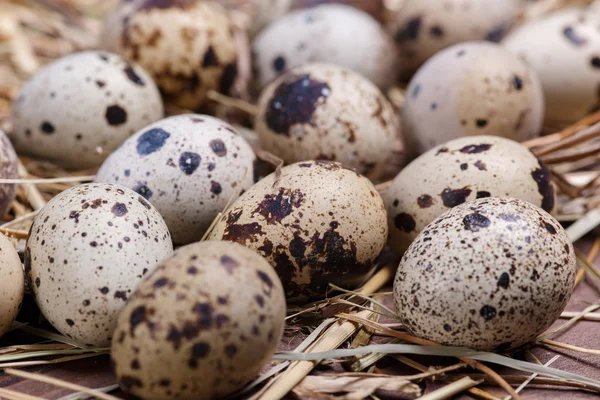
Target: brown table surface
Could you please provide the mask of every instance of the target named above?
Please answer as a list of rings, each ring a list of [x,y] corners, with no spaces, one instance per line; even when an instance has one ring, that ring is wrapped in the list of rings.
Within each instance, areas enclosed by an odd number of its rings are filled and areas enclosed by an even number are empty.
[[[115,383],[115,378],[111,371],[108,355],[59,364],[26,368],[25,370],[44,374],[93,388],[104,387]],[[552,367],[600,380],[600,356],[579,353],[563,350],[558,351],[537,347],[532,349],[532,353],[544,364],[557,354],[561,355],[552,365]],[[559,341],[587,348],[600,349],[600,322],[580,321],[570,329],[554,338]],[[49,399],[57,399],[72,392],[37,382],[0,374],[0,386],[16,391]],[[558,389],[530,385],[521,393],[525,399],[599,399],[599,394],[581,390]],[[571,299],[567,308],[568,311],[580,311],[599,300],[600,294],[600,283],[587,276],[584,281],[578,286]],[[385,358],[376,365],[386,373],[412,374],[417,372],[389,358]],[[0,340],[0,346],[18,343],[32,342],[32,338],[25,337],[17,332],[12,332]],[[427,365],[447,365],[457,361],[451,358],[410,357]],[[280,345],[280,350],[288,350],[298,345],[304,338],[300,335],[284,337]],[[315,373],[343,371],[343,367],[338,364],[325,367],[319,366]],[[479,386],[488,392],[501,398],[507,395],[500,388],[489,386]],[[426,393],[440,387],[440,383],[427,381],[419,383]],[[386,392],[377,392],[378,398],[389,399],[413,398]],[[587,253],[591,245],[593,239],[587,238],[577,243],[577,247]],[[515,374],[519,372],[493,367],[497,372]],[[470,395],[458,395],[458,399],[471,399]],[[295,394],[289,394],[287,398],[296,398]],[[557,324],[562,324],[567,320],[559,320]],[[121,392],[115,394],[125,398]],[[600,266],[598,260],[595,265]]]

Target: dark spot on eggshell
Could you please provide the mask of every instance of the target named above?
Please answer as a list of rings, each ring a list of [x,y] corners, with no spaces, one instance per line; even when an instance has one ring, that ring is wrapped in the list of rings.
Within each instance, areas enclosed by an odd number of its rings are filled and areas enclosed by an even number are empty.
[[[273,60],[272,67],[276,72],[282,72],[285,70],[286,62],[284,57],[282,56],[278,56]]]
[[[568,26],[564,28],[563,29],[563,34],[568,41],[572,44],[579,47],[585,45],[588,41],[587,39],[579,35],[572,26]]]
[[[258,236],[264,236],[265,233],[259,223],[255,222],[244,224],[237,224],[237,222],[241,216],[243,211],[239,210],[240,211],[231,211],[228,215],[226,226],[223,236],[223,240],[225,240],[239,243],[243,245],[248,241],[253,243],[258,241]]]
[[[135,71],[131,65],[127,65],[123,70],[129,80],[135,84],[139,86],[145,86],[145,82],[143,80]]]
[[[188,360],[188,365],[192,368],[197,368],[198,364],[198,360],[204,358],[209,354],[210,350],[210,344],[203,342],[199,342],[194,344],[192,348],[191,357],[189,361]]]
[[[433,197],[427,194],[422,194],[417,200],[417,204],[418,204],[420,208],[427,208],[432,206],[433,204]],[[398,206],[398,200],[394,200],[394,206]]]
[[[590,65],[593,67],[591,68],[600,69],[600,56],[593,56],[590,60]]]
[[[459,150],[461,153],[470,154],[475,154],[484,152],[488,150],[492,147],[492,144],[472,144],[474,145],[469,145],[465,146]]]
[[[38,287],[39,288],[41,284],[41,281],[39,277],[38,276],[35,280],[35,284],[37,288]]]
[[[512,82],[513,87],[518,91],[522,90],[523,86],[523,81],[519,76],[515,75],[513,75]]]
[[[125,204],[116,202],[114,205],[111,209],[111,211],[115,216],[120,217],[125,216],[123,215],[127,214],[128,210]]]
[[[460,164],[460,169],[463,170],[463,171],[468,169],[468,165],[467,163],[464,163]]]
[[[99,289],[100,292],[105,295],[109,293],[109,288],[107,287],[103,287]]]
[[[66,325],[72,326],[76,325],[75,324],[73,320],[68,318],[64,321],[68,324]]]
[[[272,281],[267,274],[262,271],[257,271],[257,274],[260,280],[270,288],[273,287],[273,283]]]
[[[130,332],[133,337],[135,329],[140,323],[141,323],[145,321],[147,317],[147,312],[145,307],[143,306],[139,306],[134,309],[130,315],[130,320],[129,318],[130,326]]]
[[[127,301],[127,293],[124,291],[115,291],[114,298],[116,299],[120,299],[124,301]]]
[[[109,125],[114,126],[118,126],[126,123],[127,119],[127,112],[120,106],[115,104],[107,107],[105,114],[105,118]]]
[[[325,102],[331,91],[330,87],[327,83],[311,79],[310,75],[306,74],[301,76],[292,76],[277,86],[268,103],[265,115],[265,121],[270,130],[278,134],[289,136],[291,127],[296,124],[303,124],[310,123],[319,102]]]
[[[219,157],[224,157],[227,153],[227,148],[224,142],[220,139],[213,139],[209,144],[213,152]]]
[[[95,82],[96,84],[99,88],[103,88],[105,86],[106,82],[100,80],[96,80]]]
[[[474,165],[477,169],[481,171],[485,171],[487,170],[487,166],[483,161],[479,160],[477,160],[474,164]]]
[[[394,38],[398,43],[402,43],[408,41],[412,41],[416,40],[419,34],[422,23],[422,16],[417,16],[407,21],[405,25],[398,30]]]
[[[436,156],[440,154],[447,153],[448,153],[449,149],[447,147],[443,147],[441,148],[436,152]]]
[[[197,153],[191,152],[183,152],[180,156],[178,163],[180,170],[184,172],[186,175],[190,175],[194,173],[199,166],[201,161],[201,157]]]
[[[237,76],[238,71],[237,68],[237,64],[234,62],[228,64],[224,67],[222,76],[221,76],[219,88],[221,93],[228,94],[230,91]]]
[[[233,274],[234,270],[240,266],[239,262],[229,256],[225,255],[222,255],[220,259],[220,263],[226,270],[229,274]]]
[[[211,188],[210,190],[212,194],[218,195],[222,192],[222,188],[220,184],[219,183],[215,181],[211,181]]]
[[[505,272],[501,274],[501,275],[497,282],[497,286],[502,288],[506,289],[509,287],[510,281],[510,275],[507,273]]]
[[[554,188],[551,183],[551,175],[548,169],[539,159],[538,161],[539,168],[538,168],[531,172],[531,175],[538,187],[538,191],[542,196],[542,203],[541,208],[550,213],[554,207],[555,197]]]
[[[436,38],[440,38],[444,36],[444,32],[443,28],[437,25],[434,25],[430,27],[429,31],[430,35]]]
[[[413,217],[407,213],[403,212],[398,214],[394,217],[394,224],[396,228],[405,232],[410,232],[415,231],[416,223]]]
[[[549,233],[553,235],[557,233],[557,231],[555,227],[551,224],[549,222],[543,221],[543,226]]]
[[[264,217],[268,225],[269,224],[274,224],[281,223],[282,220],[293,212],[294,208],[299,208],[302,204],[304,200],[304,196],[300,189],[291,190],[286,188],[279,188],[278,194],[266,194],[263,199],[252,213],[252,215],[257,213]]]
[[[484,305],[480,310],[480,315],[487,321],[491,320],[492,319],[496,316],[497,312],[495,308],[489,305]]]
[[[421,85],[420,84],[416,84],[413,89],[411,93],[411,97],[414,99],[416,99],[417,98],[419,94],[421,89]]]
[[[516,222],[521,218],[517,215],[504,213],[499,213],[498,216],[501,219],[507,222]]]
[[[256,295],[255,298],[256,302],[258,303],[259,307],[263,308],[264,306],[264,298],[260,295]]]
[[[476,196],[477,199],[491,197],[491,193],[487,191],[477,191]]]
[[[444,206],[451,208],[456,206],[465,202],[467,198],[471,193],[471,189],[467,186],[459,189],[454,189],[448,188],[444,189],[440,196],[442,199]]]
[[[212,45],[209,45],[203,57],[202,66],[205,67],[219,66],[219,61],[217,56]]]
[[[483,128],[487,126],[488,122],[486,119],[476,119],[476,126],[479,128]]]
[[[143,388],[144,387],[143,382],[139,379],[135,377],[126,375],[123,375],[119,377],[119,386],[121,387],[127,391],[131,391],[131,390],[134,386],[139,388]]]
[[[444,324],[443,327],[444,330],[448,332],[451,332],[452,330],[451,326],[448,324]]]
[[[466,215],[463,219],[463,224],[465,229],[474,232],[478,232],[482,228],[486,228],[490,226],[491,222],[487,217],[477,212]]]
[[[40,125],[40,129],[43,133],[48,134],[53,134],[55,131],[55,127],[50,122],[46,121],[45,121]]]
[[[497,43],[501,41],[501,40],[504,36],[507,30],[507,26],[502,25],[493,29],[486,34],[486,40]]]

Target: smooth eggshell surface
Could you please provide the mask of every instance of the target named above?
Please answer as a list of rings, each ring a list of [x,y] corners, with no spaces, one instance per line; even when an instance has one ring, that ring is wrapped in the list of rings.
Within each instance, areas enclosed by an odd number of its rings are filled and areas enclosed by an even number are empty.
[[[406,91],[406,100],[402,114],[403,134],[410,152],[414,154],[420,154],[437,145],[458,137],[478,135],[490,135],[506,137],[520,142],[538,136],[542,127],[544,108],[544,100],[541,86],[535,71],[516,56],[498,45],[487,42],[470,42],[452,46],[438,53],[422,66],[412,79]]]
[[[486,198],[467,203],[452,209],[427,226],[405,253],[399,266],[394,283],[394,296],[397,311],[402,322],[412,334],[447,345],[501,351],[521,345],[535,338],[556,321],[566,305],[572,292],[577,269],[574,250],[565,231],[552,216],[528,202],[509,198]]]
[[[259,111],[255,119],[255,129],[264,148],[289,163],[313,159],[324,159],[338,161],[349,167],[354,168],[360,173],[375,179],[380,176],[394,150],[399,128],[397,118],[391,105],[379,89],[360,75],[345,68],[330,64],[309,64],[292,69],[268,86],[261,95],[258,104]]]
[[[163,117],[163,106],[159,91],[149,75],[139,66],[128,62],[120,56],[105,52],[87,51],[69,55],[55,61],[38,71],[23,87],[12,108],[12,119],[14,127],[11,137],[17,152],[45,159],[69,169],[81,169],[97,167],[109,154],[138,129]]]
[[[349,6],[337,4],[326,4],[290,12],[273,22],[260,32],[255,39],[252,48],[259,86],[263,87],[288,69],[312,62],[334,63],[352,70],[364,76],[382,89],[387,89],[395,83],[396,77],[397,53],[392,39],[374,18],[364,12]]]
[[[4,235],[0,234],[0,335],[1,336],[7,331],[15,320],[20,309],[23,300],[25,283],[22,265],[18,254],[13,245]]]
[[[251,379],[258,375],[262,367],[269,361],[282,335],[286,312],[285,298],[281,282],[267,260],[237,243],[204,241],[183,247],[159,264],[151,275],[142,282],[120,316],[112,347],[112,358],[119,383],[124,390],[146,400],[171,398],[186,399],[208,399],[221,398],[240,388]]]
[[[400,56],[399,64],[401,68],[401,75],[407,80],[425,62],[438,51],[455,44],[476,40],[485,40],[497,42],[508,32],[516,18],[522,6],[520,0],[406,0],[398,10],[392,15],[388,24],[394,36]]]
[[[234,28],[226,11],[217,2],[197,0],[155,0],[143,1],[137,0],[133,3],[123,2],[120,8],[115,11],[116,17],[107,17],[101,41],[102,48],[111,49],[141,64],[153,77],[167,99],[181,107],[194,110],[205,104],[207,92],[213,90],[228,93],[237,75],[237,52],[234,36]]]
[[[545,123],[555,126],[564,126],[582,118],[600,107],[600,29],[600,6],[594,12],[592,8],[575,8],[563,10],[542,18],[533,20],[521,26],[504,39],[502,43],[505,48],[517,55],[534,68],[540,78],[544,93],[546,105]]]
[[[244,245],[264,256],[274,267],[282,281],[289,301],[299,302],[324,296],[330,283],[350,289],[356,288],[372,270],[387,238],[386,212],[382,200],[375,188],[369,180],[335,162],[325,161],[305,161],[281,168],[281,177],[274,173],[261,180],[240,197],[217,223],[209,236],[210,239],[233,241]]]
[[[449,208],[477,198],[508,196],[527,201],[549,212],[553,211],[555,204],[555,192],[549,170],[527,147],[508,139],[491,136],[474,136],[453,140],[430,150],[414,160],[398,174],[383,196],[387,210],[390,235],[389,244],[398,253],[405,251],[410,244],[423,228]]]
[[[49,201],[36,217],[31,228],[25,251],[25,271],[37,303],[43,315],[58,331],[82,344],[103,346],[109,343],[115,327],[118,315],[142,277],[152,270],[157,262],[171,254],[173,247],[167,227],[159,213],[140,195],[126,188],[108,184],[85,184],[66,190]]]
[[[5,179],[18,179],[18,158],[13,146],[4,131],[0,130],[0,178]],[[13,184],[0,184],[0,217],[3,217],[9,209],[16,195],[16,186]]]
[[[234,200],[254,183],[256,176],[256,158],[249,144],[228,124],[216,118],[204,115],[189,114],[175,116],[161,120],[142,129],[129,139],[107,159],[98,172],[95,181],[116,183],[133,189],[154,205],[166,221],[175,243],[184,244],[199,240],[219,212],[223,211],[230,200]]]

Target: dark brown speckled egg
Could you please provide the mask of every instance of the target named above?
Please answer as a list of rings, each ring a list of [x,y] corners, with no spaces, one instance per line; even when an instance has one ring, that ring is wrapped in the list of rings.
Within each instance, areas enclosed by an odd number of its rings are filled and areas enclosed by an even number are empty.
[[[84,184],[69,189],[54,197],[37,215],[31,228],[25,251],[25,272],[36,301],[43,315],[58,331],[84,345],[103,346],[109,344],[116,324],[118,315],[142,277],[152,270],[157,263],[173,251],[170,234],[164,221],[156,209],[138,194],[124,187],[108,184]]]
[[[158,265],[154,271],[139,286],[120,316],[112,344],[112,358],[119,384],[123,390],[145,400],[174,398],[195,400],[221,398],[240,388],[259,373],[261,368],[269,361],[282,335],[286,311],[285,297],[281,283],[273,269],[265,259],[254,252],[236,243],[205,241],[182,247]]]
[[[441,215],[421,232],[403,256],[394,281],[394,298],[398,315],[409,331],[415,335],[447,345],[486,350],[504,350],[521,345],[535,338],[545,330],[560,316],[572,293],[576,272],[576,259],[574,250],[564,229],[551,215],[530,203],[518,199],[490,197],[462,204]]]

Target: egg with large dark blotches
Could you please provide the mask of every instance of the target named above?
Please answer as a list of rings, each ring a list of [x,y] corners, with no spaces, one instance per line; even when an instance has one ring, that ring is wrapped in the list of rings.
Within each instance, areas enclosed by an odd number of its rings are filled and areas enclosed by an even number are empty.
[[[237,76],[237,62],[238,54],[234,37],[234,25],[224,8],[214,1],[191,0],[136,0],[132,2],[122,2],[121,6],[106,18],[101,44],[102,48],[110,49],[141,64],[153,77],[167,100],[187,109],[195,110],[204,105],[208,91],[214,90],[224,93],[229,92]]]
[[[118,55],[99,51],[86,51],[65,56],[44,67],[25,83],[12,107],[12,119],[14,127],[10,137],[18,153],[35,156],[69,169],[81,169],[97,167],[115,149],[132,134],[142,127],[162,118],[164,110],[160,94],[152,79],[139,65],[130,63]]]
[[[2,305],[0,308],[0,337],[10,329],[18,314],[23,300],[25,283],[21,261],[15,248],[9,239],[0,233],[0,301]]]
[[[274,173],[266,177],[253,186],[238,199],[217,222],[209,237],[213,240],[233,241],[244,245],[264,256],[274,267],[282,281],[289,301],[300,302],[325,296],[330,283],[352,290],[360,285],[373,269],[387,238],[386,212],[382,199],[373,185],[368,179],[336,162],[326,161],[304,161],[281,168],[281,174]]]
[[[4,131],[0,130],[0,178],[5,179],[15,179],[19,178],[18,171],[18,158],[13,146]],[[13,184],[0,184],[0,217],[3,217],[9,209],[16,195],[16,186]]]
[[[215,217],[233,200],[252,185],[257,177],[257,161],[251,146],[227,123],[211,116],[195,114],[188,114],[166,118],[144,128],[131,137],[104,162],[97,174],[96,181],[116,183],[133,189],[156,207],[168,225],[175,243],[185,244],[200,240]]]
[[[468,41],[483,40],[494,42],[499,42],[510,29],[518,17],[522,7],[521,0],[405,0],[401,6],[388,17],[388,25],[394,37],[399,53],[399,64],[401,71],[401,76],[405,79],[409,79],[418,68],[437,52],[452,45]]]
[[[527,201],[551,213],[555,206],[555,189],[548,168],[525,146],[512,140],[494,136],[472,136],[453,140],[429,150],[406,166],[394,179],[383,195],[387,210],[390,235],[389,244],[398,253],[403,253],[424,227],[448,209],[476,198],[507,196]]]
[[[582,118],[600,108],[600,29],[600,6],[582,8],[568,8],[544,17],[530,21],[517,28],[503,40],[502,45],[528,63],[538,73],[544,92],[546,105],[545,122],[550,125],[562,127]]]
[[[262,147],[280,157],[287,163],[313,159],[326,159],[340,162],[366,176],[375,179],[381,175],[395,148],[399,129],[398,120],[390,103],[377,87],[360,75],[348,69],[331,64],[308,64],[290,70],[272,83],[262,92],[258,102],[259,111],[255,118],[255,128]]]
[[[170,255],[173,249],[170,234],[164,221],[156,209],[141,196],[127,188],[115,185],[94,183],[77,186],[64,191],[49,201],[34,219],[26,245],[25,254],[25,272],[37,304],[44,316],[58,331],[84,345],[104,346],[109,343],[116,325],[118,315],[137,285],[148,272],[152,271],[157,262]]]
[[[392,39],[375,19],[366,13],[350,6],[338,4],[325,4],[290,12],[271,23],[258,34],[252,45],[253,59],[258,85],[261,88],[289,69],[312,62],[332,63],[345,67],[362,75],[382,89],[389,89],[396,81],[397,53]]]
[[[475,349],[502,351],[522,345],[534,339],[552,325],[561,314],[572,293],[577,270],[574,249],[564,229],[551,215],[528,202],[511,198],[486,198],[460,205],[443,214],[423,230],[405,253],[398,268],[394,283],[394,297],[398,316],[408,331],[417,336],[452,346],[463,346]]]
[[[409,152],[414,155],[423,153],[431,148],[449,140],[465,136],[484,135],[491,135],[509,138],[520,142],[536,137],[541,133],[544,111],[544,100],[541,84],[535,71],[516,56],[500,46],[489,42],[470,42],[451,46],[439,52],[425,63],[413,77],[406,91],[406,99],[402,112],[402,120],[403,135]]]
[[[282,285],[275,272],[266,260],[254,252],[236,243],[205,241],[182,247],[159,264],[154,271],[139,286],[121,314],[113,340],[111,354],[117,379],[123,390],[145,400],[174,398],[181,399],[206,399],[223,398],[241,387],[259,374],[262,367],[269,362],[282,335],[285,322],[286,304]]]

